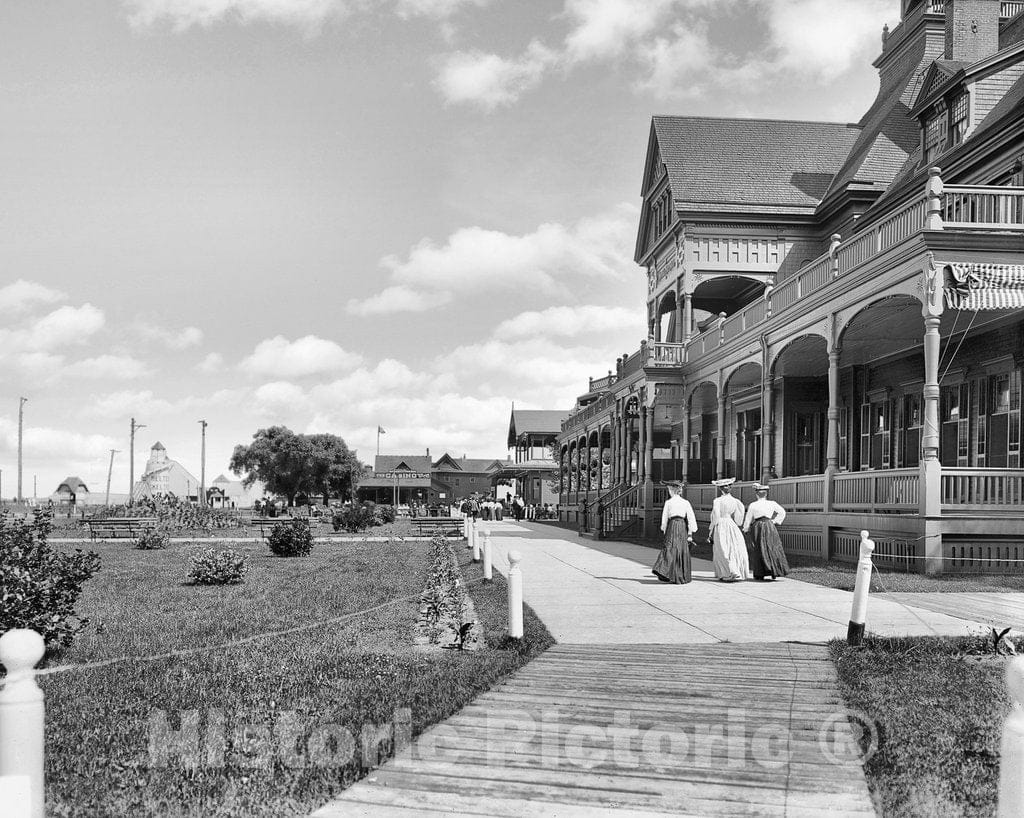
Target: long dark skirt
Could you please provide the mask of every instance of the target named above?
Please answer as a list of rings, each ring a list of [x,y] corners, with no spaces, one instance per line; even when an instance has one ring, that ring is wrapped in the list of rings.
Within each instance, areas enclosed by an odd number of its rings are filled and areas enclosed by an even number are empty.
[[[660,580],[677,584],[689,583],[692,579],[691,570],[691,560],[688,543],[688,529],[686,519],[679,517],[674,517],[669,520],[664,537],[663,547],[653,567],[653,572]]]
[[[766,518],[760,518],[751,524],[748,551],[750,567],[754,578],[759,580],[769,576],[773,577],[786,576],[789,570],[788,564],[776,526]]]

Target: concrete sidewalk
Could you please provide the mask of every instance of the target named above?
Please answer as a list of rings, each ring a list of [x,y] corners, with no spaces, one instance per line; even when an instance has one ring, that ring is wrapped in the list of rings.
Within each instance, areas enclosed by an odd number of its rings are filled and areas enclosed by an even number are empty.
[[[523,555],[524,597],[559,642],[574,644],[670,644],[729,642],[820,642],[846,636],[852,601],[852,593],[786,578],[770,582],[717,582],[710,561],[694,560],[693,583],[675,586],[658,581],[650,571],[658,550],[641,545],[612,541],[595,542],[560,528],[535,524],[519,525],[501,522],[478,525],[478,530],[491,530],[494,568],[504,573],[508,571],[507,551],[514,548]],[[907,604],[901,597],[876,595],[869,600],[867,630],[878,635],[965,635],[989,630],[987,623],[965,616],[962,605],[949,613],[941,612],[941,600],[929,603],[929,609]],[[939,594],[914,596],[957,596]]]

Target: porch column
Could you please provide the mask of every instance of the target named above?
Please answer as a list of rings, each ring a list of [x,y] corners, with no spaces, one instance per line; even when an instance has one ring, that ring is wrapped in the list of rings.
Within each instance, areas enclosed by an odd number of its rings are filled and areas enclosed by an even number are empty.
[[[920,516],[923,522],[925,571],[931,575],[943,572],[941,514],[941,466],[939,458],[940,439],[938,422],[940,390],[938,380],[940,344],[939,328],[941,317],[926,307],[925,313],[924,358],[925,367],[923,393],[924,403],[922,441],[923,456],[920,466]]]
[[[685,328],[685,314],[684,301],[686,297],[677,286],[676,293],[676,304],[675,329],[676,327],[675,337],[669,340],[677,343],[682,341],[687,337],[688,333]]]
[[[610,480],[612,485],[615,485],[617,481],[616,473],[617,465],[617,453],[618,443],[617,439],[618,431],[618,419],[617,415],[613,413],[611,420],[609,431],[610,439]]]
[[[773,461],[774,435],[773,413],[774,409],[774,396],[773,385],[770,378],[762,378],[762,425],[761,429],[762,459],[762,481],[770,480],[775,470]]]
[[[645,435],[646,446],[644,452],[644,460],[645,462],[644,471],[647,483],[653,480],[653,429],[654,409],[653,405],[647,408],[646,417],[646,437]]]
[[[585,493],[591,491],[591,471],[590,467],[591,459],[590,436],[590,431],[585,429],[585,444],[584,449],[585,467],[583,485]]]
[[[718,429],[717,434],[717,453],[716,474],[719,479],[725,477],[725,444],[726,398],[720,388],[718,393],[717,420]]]
[[[693,326],[693,317],[692,294],[687,293],[682,297],[684,298],[683,325],[683,340],[688,342],[692,334]]]
[[[598,467],[597,468],[597,481],[596,490],[600,493],[603,489],[603,466],[604,446],[603,433],[599,427],[598,433],[597,454]]]
[[[638,452],[637,453],[637,470],[638,482],[643,483],[646,479],[646,440],[647,418],[647,407],[641,404],[639,408]]]
[[[828,408],[827,412],[828,424],[828,432],[826,453],[827,471],[831,473],[838,470],[839,454],[838,450],[839,442],[839,358],[840,352],[837,347],[828,353],[829,364],[828,373]]]
[[[625,443],[624,448],[623,471],[624,480],[627,485],[632,485],[632,452],[633,448],[632,431],[632,423],[627,412],[624,416],[624,429]]]
[[[690,446],[690,403],[689,399],[684,398],[683,403],[682,434],[681,446],[682,444],[681,459],[683,462],[683,480],[688,482],[688,474]]]

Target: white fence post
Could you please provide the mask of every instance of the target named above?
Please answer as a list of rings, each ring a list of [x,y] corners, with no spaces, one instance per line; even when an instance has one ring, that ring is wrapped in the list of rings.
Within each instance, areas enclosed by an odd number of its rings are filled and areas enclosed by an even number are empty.
[[[490,539],[491,533],[489,529],[485,529],[483,535],[483,577],[484,581],[492,581],[492,562],[491,541]]]
[[[861,530],[860,554],[857,569],[853,602],[848,630],[847,640],[848,644],[856,646],[861,644],[865,627],[867,606],[872,570],[872,554],[876,545],[869,537],[869,531]]]
[[[8,671],[4,686],[0,693],[0,786],[4,808],[11,804],[10,795],[18,791],[27,792],[28,797],[24,809],[10,814],[35,818],[44,818],[45,808],[44,773],[44,695],[36,681],[34,669],[45,653],[45,644],[41,635],[29,629],[12,629],[0,636],[0,661]]]
[[[510,568],[507,579],[508,589],[508,629],[510,637],[518,639],[523,638],[523,576],[519,565],[522,559],[521,553],[516,550],[509,550],[508,557]]]
[[[1000,773],[998,797],[998,818],[1019,818],[1024,812],[1024,709],[1024,655],[1013,658],[1007,662],[1005,676],[1012,708],[1003,726],[1000,757]]]
[[[481,562],[481,551],[477,536],[476,524],[475,519],[467,523],[471,535],[470,539],[472,550],[472,556],[473,562]]]

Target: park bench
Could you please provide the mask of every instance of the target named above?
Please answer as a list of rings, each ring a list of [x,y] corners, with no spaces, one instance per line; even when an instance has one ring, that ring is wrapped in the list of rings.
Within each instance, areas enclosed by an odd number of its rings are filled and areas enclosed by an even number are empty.
[[[156,518],[93,518],[84,520],[89,528],[90,537],[93,541],[98,538],[132,538],[139,537],[144,533],[155,529],[158,522]]]
[[[410,518],[413,534],[418,536],[451,535],[459,537],[464,536],[464,520],[460,517],[427,517]]]

